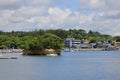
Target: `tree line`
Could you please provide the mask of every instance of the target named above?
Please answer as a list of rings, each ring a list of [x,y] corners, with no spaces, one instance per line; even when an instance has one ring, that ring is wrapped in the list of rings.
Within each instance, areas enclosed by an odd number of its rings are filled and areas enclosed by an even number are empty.
[[[86,30],[80,29],[73,29],[65,30],[61,29],[51,30],[53,29],[49,30],[45,30],[41,29],[40,30],[36,30],[27,32],[21,31],[16,31],[6,32],[0,31],[0,48],[6,47],[9,48],[18,48],[31,50],[32,48],[33,50],[37,49],[41,50],[47,48],[54,48],[58,49],[62,48],[64,44],[63,43],[64,39],[69,38],[82,39],[86,39],[90,40],[91,43],[102,42],[106,40],[113,40],[120,41],[120,36],[113,36],[106,34],[102,34],[98,32],[90,30],[89,32],[84,31]]]

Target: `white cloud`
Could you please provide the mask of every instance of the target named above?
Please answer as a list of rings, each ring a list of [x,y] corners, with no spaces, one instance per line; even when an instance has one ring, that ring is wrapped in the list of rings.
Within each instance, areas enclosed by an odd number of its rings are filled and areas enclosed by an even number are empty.
[[[68,29],[73,28],[71,29],[77,28],[75,29],[81,28],[86,30],[90,30],[99,31],[103,33],[106,33],[114,35],[118,35],[120,30],[120,9],[119,11],[120,6],[120,2],[119,0],[113,1],[115,0],[77,0],[80,2],[76,3],[73,3],[68,0],[57,0],[59,1],[53,0],[4,0],[0,0],[0,29],[4,31],[19,30],[28,30],[26,31],[37,29],[41,29],[39,28],[46,29],[56,29],[60,28],[64,29]],[[78,5],[73,5],[73,4],[77,4]]]
[[[46,8],[42,7],[38,8],[39,7],[21,7],[20,9],[16,10],[15,15],[18,16],[24,16],[25,17],[30,16],[34,17],[35,16],[45,15],[47,13]]]
[[[38,5],[36,6],[40,5],[43,5],[48,4],[52,1],[50,0],[25,0],[28,2],[26,4],[35,6]]]
[[[2,10],[7,9],[15,9],[19,8],[22,4],[21,0],[0,0],[0,9],[4,9]]]
[[[49,8],[48,12],[50,17],[52,17],[50,18],[56,21],[60,21],[59,22],[63,21],[72,13],[70,9],[60,10],[62,9],[56,8]]]
[[[13,5],[19,2],[19,0],[0,0],[0,6],[4,6]]]
[[[105,0],[80,0],[80,5],[83,5],[79,7],[82,9],[104,9],[106,6]]]

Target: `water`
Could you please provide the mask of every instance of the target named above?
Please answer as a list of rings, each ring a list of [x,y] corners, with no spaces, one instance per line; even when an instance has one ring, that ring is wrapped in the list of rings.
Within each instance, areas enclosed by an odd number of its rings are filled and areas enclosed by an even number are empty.
[[[57,57],[33,56],[23,56],[19,54],[11,54],[18,57],[18,59],[0,59],[0,80],[120,80],[120,51],[80,51],[78,52],[62,52],[62,55]]]

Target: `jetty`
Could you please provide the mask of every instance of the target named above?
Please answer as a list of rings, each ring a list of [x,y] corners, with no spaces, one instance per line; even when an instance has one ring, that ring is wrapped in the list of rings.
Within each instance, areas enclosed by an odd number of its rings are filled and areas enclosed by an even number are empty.
[[[0,59],[17,59],[17,57],[0,57]]]
[[[0,53],[20,53],[24,51],[21,49],[0,49]]]
[[[17,57],[13,56],[6,55],[0,54],[0,59],[17,59]]]

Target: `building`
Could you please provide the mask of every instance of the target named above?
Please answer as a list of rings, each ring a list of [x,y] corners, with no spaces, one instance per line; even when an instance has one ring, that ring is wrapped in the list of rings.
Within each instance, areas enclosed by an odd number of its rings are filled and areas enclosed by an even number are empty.
[[[80,44],[80,47],[79,48],[83,49],[92,48],[90,44]]]
[[[65,47],[72,48],[78,47],[81,43],[81,40],[76,40],[73,38],[66,38],[65,42],[64,40]]]
[[[113,45],[117,47],[120,47],[120,42],[114,42]]]
[[[85,39],[79,40],[80,39],[77,40],[73,38],[66,38],[64,42],[66,48],[73,49],[79,49],[77,50],[82,49],[91,49],[95,48],[98,49],[96,48],[107,50],[116,50],[120,48],[120,42],[118,42],[114,41],[114,42],[111,40],[107,40],[103,42],[92,43],[91,44],[89,40]]]
[[[64,40],[65,47],[70,48],[90,48],[90,44],[89,43],[90,41],[86,39],[84,40],[85,39],[79,40],[80,39],[76,40],[73,38],[66,38],[65,42]]]
[[[73,41],[76,39],[72,38],[66,38],[64,41],[65,48],[66,47],[71,48],[73,44]]]
[[[89,44],[90,42],[90,41],[86,39],[83,39],[81,40],[82,44]]]

